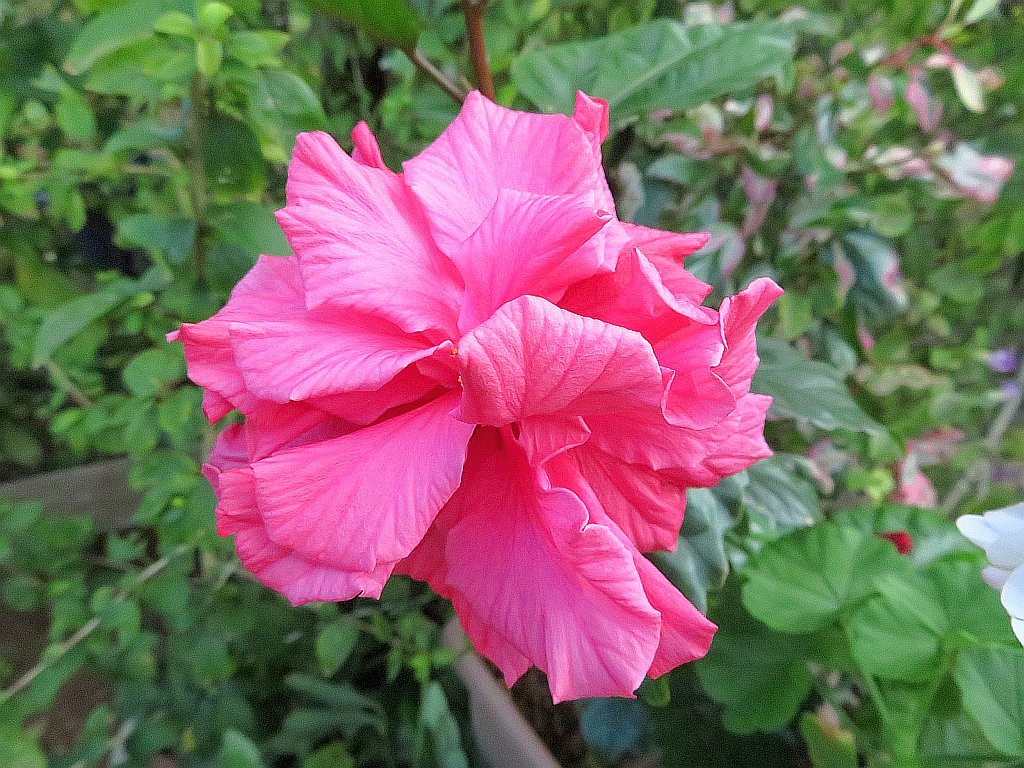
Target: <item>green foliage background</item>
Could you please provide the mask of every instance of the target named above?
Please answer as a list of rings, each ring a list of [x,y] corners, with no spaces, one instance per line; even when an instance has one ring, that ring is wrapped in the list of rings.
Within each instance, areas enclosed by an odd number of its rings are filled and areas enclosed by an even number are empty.
[[[566,110],[577,87],[609,100],[613,123],[604,158],[622,218],[678,231],[711,231],[713,242],[686,263],[722,296],[767,273],[788,291],[763,325],[756,390],[776,396],[768,431],[776,456],[711,490],[692,491],[678,551],[655,556],[656,563],[722,626],[708,658],[641,689],[639,701],[592,701],[577,707],[589,749],[578,764],[600,767],[642,753],[666,766],[1008,766],[1024,764],[1024,655],[993,592],[979,580],[983,558],[955,532],[951,516],[1019,501],[1024,469],[1024,431],[1014,419],[1021,377],[991,353],[1024,346],[1024,173],[993,157],[1020,163],[1024,144],[1024,16],[1018,3],[991,0],[862,0],[713,4],[667,0],[492,0],[486,15],[487,41],[500,102],[523,109]],[[287,160],[298,131],[327,130],[344,142],[357,120],[370,122],[393,169],[441,132],[458,107],[409,57],[426,57],[458,86],[471,79],[461,9],[456,0],[74,0],[18,0],[0,11],[0,483],[124,454],[140,501],[113,530],[32,501],[0,501],[0,577],[7,618],[49,617],[48,648],[27,665],[0,660],[0,768],[171,765],[221,768],[476,765],[480,759],[470,733],[466,699],[440,635],[451,609],[418,584],[395,578],[381,601],[293,608],[249,579],[213,528],[213,499],[198,467],[214,436],[167,331],[213,314],[259,253],[288,253],[272,212],[282,204]],[[49,735],[61,686],[81,674],[108,693],[72,740],[57,744]],[[909,531],[915,548],[905,557],[877,533]]]

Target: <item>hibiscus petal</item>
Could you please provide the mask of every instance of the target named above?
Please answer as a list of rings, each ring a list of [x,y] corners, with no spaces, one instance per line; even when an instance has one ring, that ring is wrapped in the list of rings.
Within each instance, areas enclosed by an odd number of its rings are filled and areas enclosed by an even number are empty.
[[[260,506],[271,540],[317,563],[347,570],[371,571],[381,562],[394,562],[409,554],[426,532],[437,513],[458,486],[472,427],[449,416],[458,399],[454,392],[411,411],[335,439],[282,451],[254,464]]]
[[[546,488],[518,449],[508,445],[502,450],[477,449],[454,501],[460,518],[447,537],[448,586],[454,591],[454,606],[475,645],[486,652],[510,681],[522,672],[525,658],[547,673],[554,701],[591,696],[632,696],[650,666],[658,643],[660,617],[648,602],[630,554],[607,527],[589,523],[583,502],[568,490]],[[502,509],[502,525],[495,525],[494,509]]]
[[[721,324],[726,347],[721,363],[714,370],[726,382],[738,398],[749,393],[750,383],[759,362],[757,353],[755,332],[757,321],[783,292],[779,286],[768,278],[759,278],[741,292],[724,300],[720,309]]]
[[[600,145],[607,137],[609,130],[609,107],[605,99],[595,98],[590,96],[581,91],[577,91],[574,106],[573,118],[581,127],[590,139],[593,146],[599,151]]]
[[[229,335],[230,323],[234,321],[285,320],[303,316],[305,312],[301,277],[297,259],[261,256],[249,273],[236,285],[226,305],[208,320],[195,324],[183,324],[173,340],[182,342],[190,379],[205,389],[203,405],[204,413],[211,423],[217,421],[234,408],[246,412],[255,407],[256,399],[248,390],[235,362]]]
[[[573,416],[593,413],[620,414],[640,406],[659,410],[664,388],[661,371],[651,347],[638,333],[565,311],[538,297],[526,296],[504,304],[494,315],[460,340],[458,358],[464,386],[460,418],[475,423],[499,426],[531,416],[554,414]]]
[[[766,413],[772,399],[767,396],[750,394],[737,400],[736,407],[720,424],[701,430],[695,430],[670,424],[645,411],[634,411],[627,430],[623,430],[622,418],[598,414],[586,418],[592,433],[587,445],[600,449],[624,462],[647,467],[664,473],[668,479],[685,487],[711,487],[724,477],[748,468],[751,464],[772,454],[764,440],[763,433]]]
[[[708,651],[717,627],[694,607],[656,567],[642,555],[631,539],[610,516],[610,512],[598,497],[593,488],[577,470],[572,461],[563,457],[552,463],[548,469],[552,482],[573,492],[585,505],[593,521],[610,529],[630,553],[643,585],[644,592],[651,604],[662,616],[659,645],[647,675],[658,677],[681,665],[703,657]]]
[[[249,391],[261,398],[281,403],[346,392],[378,389],[415,361],[435,355],[450,355],[451,342],[432,347],[421,337],[405,333],[387,320],[351,311],[330,318],[318,319],[306,317],[280,321],[238,322],[230,323],[230,339],[238,367]]]
[[[495,104],[477,92],[471,92],[457,117],[433,143],[417,156],[404,164],[405,180],[426,208],[435,240],[444,251],[450,253],[477,229],[491,211],[502,188],[542,195],[599,194],[604,182],[599,157],[580,124],[568,116],[533,114],[510,110]]]
[[[434,244],[422,210],[399,176],[388,170],[364,165],[350,158],[325,132],[300,133],[289,169],[287,188],[288,205],[276,215],[299,259],[306,291],[306,304],[311,309],[327,304],[339,308],[357,309],[387,317],[408,333],[432,329],[454,333],[462,289],[456,269]]]
[[[351,159],[362,165],[383,170],[388,170],[375,137],[368,125],[365,121],[359,121],[351,133],[354,146]]]
[[[448,252],[461,272],[466,286],[459,324],[461,330],[468,331],[485,320],[506,301],[529,294],[557,301],[569,285],[594,274],[602,264],[594,249],[581,249],[605,224],[609,215],[595,210],[592,194],[554,197],[509,190],[499,190],[493,207],[481,224],[463,243]]]
[[[642,553],[659,550],[671,551],[676,548],[686,502],[686,489],[649,467],[627,463],[591,445],[584,445],[571,451],[571,455],[580,473],[585,479],[609,516]]]
[[[250,466],[221,473],[219,498],[217,511],[218,531],[221,535],[235,535],[236,550],[244,566],[263,584],[281,593],[294,605],[315,601],[345,601],[361,595],[378,598],[393,568],[393,563],[381,563],[371,572],[347,571],[311,562],[295,552],[273,542],[268,536],[258,510],[255,481]]]

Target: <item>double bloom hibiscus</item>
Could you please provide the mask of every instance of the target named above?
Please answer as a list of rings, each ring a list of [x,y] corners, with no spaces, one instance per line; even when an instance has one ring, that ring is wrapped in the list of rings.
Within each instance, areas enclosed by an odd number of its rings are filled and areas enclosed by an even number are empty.
[[[215,317],[179,330],[191,378],[205,389],[204,411],[214,421],[236,408],[246,419],[224,430],[205,470],[218,495],[218,531],[235,535],[239,557],[256,578],[296,603],[378,596],[391,573],[408,573],[450,600],[476,648],[496,663],[510,684],[532,664],[547,672],[555,701],[586,696],[631,695],[646,675],[657,676],[706,653],[715,628],[640,553],[675,548],[688,487],[708,486],[770,454],[762,435],[769,398],[748,392],[757,360],[754,324],[781,291],[766,278],[724,301],[719,311],[701,306],[711,289],[682,268],[681,259],[706,243],[706,236],[663,232],[619,222],[602,169],[599,147],[607,132],[607,105],[580,94],[573,116],[527,114],[498,107],[474,92],[451,127],[397,174],[388,169],[367,126],[356,127],[351,157],[323,132],[300,135],[289,170],[286,207],[277,215],[296,256],[261,258]]]

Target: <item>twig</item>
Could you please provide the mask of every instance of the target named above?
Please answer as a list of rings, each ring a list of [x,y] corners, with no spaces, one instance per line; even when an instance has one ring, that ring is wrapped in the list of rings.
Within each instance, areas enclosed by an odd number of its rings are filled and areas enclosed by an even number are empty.
[[[466,94],[465,90],[451,80],[427,58],[423,54],[419,49],[405,50],[406,54],[415,65],[417,69],[435,82],[459,104],[465,100]]]
[[[486,0],[462,0],[463,9],[466,22],[472,62],[476,77],[477,85],[481,93],[490,100],[495,101],[495,92],[492,78],[487,59],[487,55],[484,37],[484,9],[486,5]]]
[[[53,651],[26,672],[0,694],[0,702],[6,702],[29,686],[41,674],[46,671],[95,632],[101,624],[100,617],[93,617],[67,639],[55,646]],[[182,544],[141,571],[132,586],[136,587],[144,583],[163,570],[175,558],[190,547],[186,544]],[[115,595],[114,600],[126,600],[131,590],[122,589]]]
[[[992,423],[983,441],[989,455],[997,451],[1005,434],[1013,422],[1024,401],[1024,365],[1021,365],[1015,380],[1015,391],[1003,404]],[[977,461],[968,468],[942,504],[942,511],[949,513],[957,508],[981,476],[990,459],[986,457]]]
[[[51,360],[45,362],[45,367],[48,373],[60,389],[64,391],[75,403],[81,407],[91,407],[95,404],[93,400],[86,395],[70,378],[64,370],[57,364]]]

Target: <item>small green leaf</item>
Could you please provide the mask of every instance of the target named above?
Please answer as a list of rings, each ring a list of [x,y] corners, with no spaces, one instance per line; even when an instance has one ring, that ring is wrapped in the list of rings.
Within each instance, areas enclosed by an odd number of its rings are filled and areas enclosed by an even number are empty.
[[[814,768],[857,768],[859,764],[855,740],[852,734],[846,730],[826,722],[820,715],[805,712],[800,721],[800,731],[807,744],[808,754]]]
[[[223,42],[207,37],[201,37],[196,40],[196,67],[199,72],[208,78],[212,77],[220,68],[223,58]]]
[[[260,751],[256,744],[247,736],[234,729],[229,729],[224,734],[221,748],[218,754],[218,758],[223,768],[264,768],[265,764]]]
[[[980,113],[985,111],[984,92],[980,79],[974,71],[962,63],[955,63],[950,70],[955,89],[963,104],[972,112]]]
[[[443,688],[435,681],[431,681],[423,691],[420,713],[420,720],[427,729],[431,736],[439,768],[468,768],[469,764],[468,759],[462,747],[458,724],[452,714]]]
[[[193,218],[175,217],[158,214],[147,213],[127,216],[118,223],[116,242],[121,247],[138,246],[157,253],[166,258],[168,262],[175,264],[183,262],[192,250],[196,234],[196,224]]]
[[[301,768],[355,768],[356,764],[347,746],[343,742],[337,741],[322,747],[304,759]]]
[[[131,43],[143,40],[152,35],[154,24],[169,10],[183,10],[187,4],[181,0],[130,0],[102,12],[90,19],[75,40],[62,65],[69,74],[77,75],[86,71],[101,58]]]
[[[234,14],[234,10],[228,5],[218,0],[210,0],[212,1],[203,3],[199,9],[198,18],[200,28],[205,32],[212,35],[218,33],[226,21]]]
[[[195,31],[195,21],[189,14],[179,11],[169,11],[160,17],[154,24],[154,31],[170,35],[185,36],[191,37]]]
[[[204,134],[204,160],[207,177],[215,192],[232,196],[261,192],[267,184],[267,170],[262,157],[259,142],[248,125],[220,113],[210,121]]]
[[[321,629],[316,640],[316,652],[318,661],[325,676],[329,677],[335,674],[349,657],[357,645],[359,637],[359,629],[350,618],[343,616]]]
[[[999,0],[975,0],[967,14],[964,17],[963,21],[964,25],[969,25],[979,21],[999,7]]]
[[[325,14],[337,18],[364,30],[372,37],[379,41],[393,46],[402,50],[409,51],[415,48],[421,29],[417,15],[405,0],[311,0],[310,5]]]

